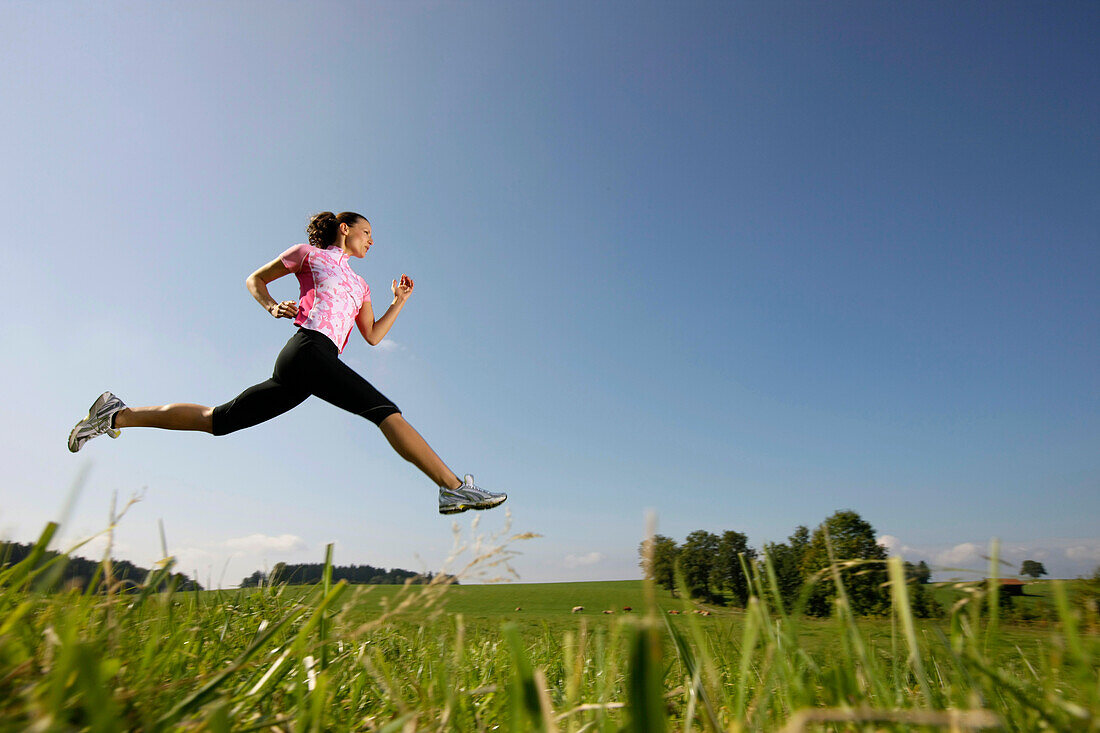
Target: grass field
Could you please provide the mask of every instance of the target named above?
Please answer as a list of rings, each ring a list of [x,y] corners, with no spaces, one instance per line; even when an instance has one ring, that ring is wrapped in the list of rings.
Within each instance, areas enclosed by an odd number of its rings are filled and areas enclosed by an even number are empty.
[[[391,731],[940,730],[1100,730],[1100,642],[1090,619],[1057,582],[1047,585],[1059,622],[1048,628],[1007,627],[998,620],[998,604],[975,586],[944,620],[917,622],[909,612],[904,582],[891,582],[894,610],[888,619],[856,619],[847,613],[842,586],[833,618],[820,621],[787,614],[775,602],[766,567],[758,568],[754,596],[745,610],[714,609],[711,616],[688,613],[693,605],[640,582],[346,587],[342,584],[180,593],[153,593],[168,561],[143,586],[126,593],[46,592],[57,567],[29,562],[0,570],[0,727],[4,730],[379,730]],[[482,559],[490,565],[501,558],[501,548],[488,548]],[[893,581],[905,578],[900,562],[890,562]]]

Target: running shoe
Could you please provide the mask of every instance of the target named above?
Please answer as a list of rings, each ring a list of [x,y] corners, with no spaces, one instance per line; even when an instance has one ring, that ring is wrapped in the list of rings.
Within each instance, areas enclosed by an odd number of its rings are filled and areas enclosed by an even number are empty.
[[[68,441],[68,447],[71,452],[77,452],[89,440],[99,435],[106,434],[113,438],[119,438],[120,431],[112,426],[113,418],[116,413],[126,408],[125,404],[109,391],[103,393],[90,407],[87,417],[77,423],[71,432]]]
[[[462,486],[455,489],[439,488],[439,514],[450,514],[463,512],[469,509],[482,510],[493,508],[504,502],[507,498],[507,493],[494,493],[486,491],[476,486],[472,475],[466,474]]]

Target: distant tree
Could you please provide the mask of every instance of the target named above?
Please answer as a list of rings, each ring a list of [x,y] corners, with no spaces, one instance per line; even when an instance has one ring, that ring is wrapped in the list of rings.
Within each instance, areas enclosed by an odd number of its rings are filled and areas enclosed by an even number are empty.
[[[652,579],[657,585],[675,593],[675,568],[680,549],[675,541],[668,537],[657,534],[650,540],[643,541],[639,547],[640,565],[647,579]],[[651,564],[649,551],[649,541],[652,541]]]
[[[804,554],[809,547],[810,543],[810,533],[807,527],[799,525],[788,539],[790,546],[797,552]]]
[[[793,605],[797,599],[804,581],[801,568],[803,558],[809,546],[810,538],[808,527],[799,525],[785,543],[769,543],[764,546],[764,553],[768,558],[774,569],[781,599],[788,606]]]
[[[52,575],[56,585],[42,590],[53,590],[61,587],[74,588],[87,588],[93,579],[98,579],[92,592],[106,592],[108,579],[102,562],[77,556],[65,555],[48,549],[41,556],[36,567],[40,568],[51,561],[55,563]],[[110,588],[124,592],[133,592],[152,580],[153,570],[136,566],[127,560],[111,559]],[[23,562],[34,553],[35,545],[0,541],[0,569]],[[160,580],[156,587],[160,592],[170,588],[181,591],[202,590],[201,585],[181,573],[173,573]]]
[[[757,552],[748,546],[746,534],[734,531],[726,531],[719,538],[713,573],[714,582],[717,587],[730,593],[735,604],[742,607],[746,605],[749,595],[749,583],[743,569],[740,556],[744,555],[745,563],[750,566]]]
[[[915,565],[909,562],[904,563],[906,580],[910,586],[909,593],[910,607],[914,615],[919,618],[927,618],[941,615],[943,610],[939,602],[935,600],[928,587],[931,575],[931,571],[926,562],[921,561]]]
[[[263,572],[257,570],[251,575],[243,579],[240,584],[241,588],[250,587],[257,587],[261,585],[266,581],[267,577]]]
[[[929,618],[938,617],[943,614],[943,607],[934,597],[927,584],[918,584],[913,585],[910,589],[910,607],[914,616],[920,618]]]
[[[1048,574],[1041,562],[1030,560],[1025,560],[1022,564],[1020,570],[1020,575],[1025,575],[1037,580],[1040,576]]]
[[[712,599],[711,580],[714,572],[716,558],[719,546],[719,537],[712,533],[701,530],[692,531],[686,538],[680,552],[680,566],[686,584],[692,596]]]
[[[886,570],[884,562],[887,556],[887,550],[877,542],[874,528],[853,510],[841,510],[834,513],[815,529],[805,555],[802,560],[802,571],[806,578],[830,566],[829,546],[837,563],[853,560],[873,561],[844,569],[839,573],[853,612],[860,615],[882,613],[888,608],[888,592],[886,586]],[[811,594],[806,611],[812,615],[830,615],[837,592],[833,578],[828,574],[817,582]]]
[[[347,566],[332,566],[332,581],[337,582],[342,580],[352,584],[402,584],[409,582],[416,584],[430,583],[435,576],[429,572],[425,576],[408,570],[396,568],[388,570],[367,565],[351,565]],[[255,586],[261,583],[314,584],[322,582],[324,571],[324,565],[320,563],[295,564],[277,563],[268,576],[258,571],[241,581],[241,587]],[[455,576],[443,575],[446,583],[459,584]]]
[[[909,562],[904,563],[907,580],[911,583],[922,584],[930,584],[931,570],[924,560],[915,565]]]

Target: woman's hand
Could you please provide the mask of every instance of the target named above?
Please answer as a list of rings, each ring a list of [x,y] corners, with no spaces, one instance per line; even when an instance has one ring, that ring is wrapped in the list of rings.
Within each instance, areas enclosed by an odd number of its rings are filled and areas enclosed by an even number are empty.
[[[294,301],[282,301],[271,306],[268,310],[275,318],[294,318],[297,313],[297,303]]]
[[[376,322],[370,301],[363,303],[356,318],[357,324],[362,335],[372,345],[376,345],[381,342],[392,326],[397,315],[413,291],[414,283],[407,275],[402,274],[399,281],[393,279],[391,287],[394,297],[393,302],[383,315]]]
[[[400,303],[404,303],[412,293],[414,286],[413,280],[403,273],[399,281],[393,279],[391,288],[394,295],[394,302]]]

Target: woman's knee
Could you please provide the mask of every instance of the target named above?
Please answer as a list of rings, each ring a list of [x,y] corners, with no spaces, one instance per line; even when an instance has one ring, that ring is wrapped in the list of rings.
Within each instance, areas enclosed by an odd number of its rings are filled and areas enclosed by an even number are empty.
[[[378,423],[378,427],[384,431],[393,429],[402,424],[402,423],[407,424],[400,412],[394,412],[386,417]]]

